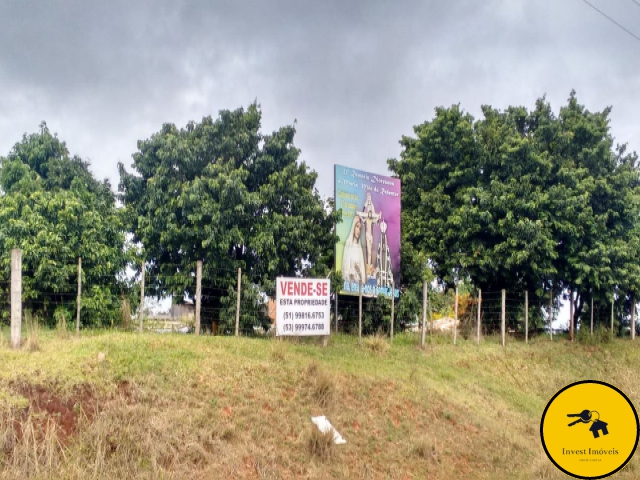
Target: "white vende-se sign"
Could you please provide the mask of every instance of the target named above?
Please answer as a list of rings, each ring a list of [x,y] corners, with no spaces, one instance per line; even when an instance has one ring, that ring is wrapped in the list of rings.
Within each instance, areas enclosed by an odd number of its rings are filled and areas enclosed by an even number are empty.
[[[283,277],[277,277],[276,282],[276,336],[285,336],[330,335],[330,283],[328,279],[291,278]]]

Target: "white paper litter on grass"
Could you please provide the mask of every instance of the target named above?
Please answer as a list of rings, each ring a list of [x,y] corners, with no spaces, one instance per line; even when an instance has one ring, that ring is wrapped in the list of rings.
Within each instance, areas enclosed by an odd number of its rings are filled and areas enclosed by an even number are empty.
[[[347,444],[346,440],[342,437],[332,425],[328,419],[324,416],[311,417],[311,421],[316,424],[321,433],[325,433],[330,430],[333,430],[334,440],[334,444]]]

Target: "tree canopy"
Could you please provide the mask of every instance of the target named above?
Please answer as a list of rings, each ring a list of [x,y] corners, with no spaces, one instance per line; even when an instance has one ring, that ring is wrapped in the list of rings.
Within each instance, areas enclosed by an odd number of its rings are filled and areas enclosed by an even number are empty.
[[[166,124],[148,139],[138,142],[138,150],[133,156],[133,174],[120,164],[120,190],[135,241],[143,245],[143,255],[148,264],[150,290],[157,295],[175,294],[182,298],[194,294],[194,274],[197,260],[203,260],[203,312],[208,310],[216,323],[225,315],[239,266],[250,285],[260,285],[262,290],[274,293],[275,276],[327,275],[330,269],[334,240],[332,230],[336,217],[329,204],[323,201],[315,188],[316,174],[298,160],[300,152],[293,143],[296,128],[287,125],[268,135],[261,134],[261,110],[255,102],[246,109],[220,111],[218,118],[206,117],[199,123],[191,122],[181,129],[172,124]]]
[[[115,205],[115,198],[107,181],[98,182],[88,169],[88,163],[75,156],[70,156],[66,144],[50,133],[43,122],[40,133],[25,135],[6,157],[0,157],[0,262],[6,278],[9,278],[11,248],[21,248],[23,252],[23,295],[25,307],[36,313],[41,313],[45,320],[52,320],[55,310],[71,318],[75,309],[78,256],[83,259],[83,323],[99,324],[116,318],[120,294],[124,292],[123,274],[128,258],[124,248],[124,224]]]
[[[428,265],[444,283],[451,285],[458,279],[468,278],[483,290],[511,289],[528,290],[537,302],[553,287],[556,295],[566,287],[576,292],[576,318],[580,315],[587,298],[592,294],[601,302],[610,302],[615,287],[623,294],[640,292],[638,258],[639,249],[638,222],[640,195],[637,155],[627,153],[625,145],[615,145],[610,130],[610,109],[592,113],[579,103],[573,91],[566,105],[555,115],[545,98],[539,99],[531,112],[523,107],[510,107],[503,111],[486,106],[482,107],[483,117],[477,121],[458,106],[437,109],[434,119],[414,127],[415,137],[403,137],[400,143],[403,149],[400,158],[389,160],[389,168],[402,179],[403,273],[408,282],[414,281]]]

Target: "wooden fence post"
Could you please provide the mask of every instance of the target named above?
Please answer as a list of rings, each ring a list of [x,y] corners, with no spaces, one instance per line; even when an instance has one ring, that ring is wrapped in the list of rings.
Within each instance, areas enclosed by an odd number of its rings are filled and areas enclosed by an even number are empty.
[[[502,299],[501,322],[501,328],[502,342],[502,346],[505,347],[506,325],[506,290],[502,288]]]
[[[196,267],[196,287],[195,310],[195,335],[200,335],[201,325],[201,291],[202,269],[202,261],[198,259]]]
[[[529,312],[528,295],[528,291],[525,291],[525,343],[528,344],[529,322]]]
[[[145,262],[143,260],[141,270],[141,285],[140,302],[139,317],[140,315],[139,324],[139,332],[142,333],[143,331],[144,306],[144,300],[145,278]]]
[[[392,279],[391,311],[390,335],[390,343],[393,344],[394,329],[394,325],[395,295],[394,281]]]
[[[479,289],[478,292],[477,313],[477,344],[479,345],[480,340],[481,324],[481,310],[482,298],[481,289]]]
[[[570,341],[574,343],[574,316],[573,307],[574,309],[573,300],[573,293],[572,289],[569,289],[570,312],[570,322],[569,320],[570,326]]]
[[[420,346],[424,349],[425,344],[426,326],[427,307],[428,303],[428,285],[426,279],[423,282],[423,302],[422,317],[421,340]]]
[[[549,328],[551,342],[553,339],[553,328],[552,324],[553,320],[553,288],[551,288],[550,291],[549,312]]]
[[[458,300],[459,302],[458,293],[458,288],[456,285],[455,292],[455,303],[454,324],[454,333],[453,342],[456,346],[457,336],[458,313]]]
[[[631,340],[635,340],[635,332],[636,328],[635,323],[635,296],[633,293],[631,296],[631,315],[630,326]]]
[[[591,296],[590,321],[591,322],[590,327],[591,327],[590,330],[591,336],[593,336],[594,330],[594,319],[593,302],[594,304],[593,297],[593,293]]]
[[[77,301],[76,324],[76,336],[79,336],[80,330],[80,322],[81,304],[81,300],[82,280],[81,282],[82,274],[82,261],[81,257],[78,257],[78,268],[77,291]]]
[[[359,330],[358,335],[358,345],[360,346],[362,342],[362,282],[360,278],[359,280],[359,300],[358,321]]]
[[[615,297],[615,293],[612,297],[611,312],[611,338],[613,341],[614,335],[614,309]]]
[[[238,268],[237,285],[237,302],[236,307],[235,330],[235,337],[239,336],[239,322],[240,316],[241,294],[241,268]]]
[[[11,252],[11,284],[10,288],[11,332],[11,348],[20,348],[21,344],[21,331],[22,309],[22,249],[13,249]]]
[[[428,321],[428,325],[430,337],[430,344],[433,344],[433,331],[434,323],[432,306],[431,305],[428,298],[428,289],[427,292],[427,303]]]

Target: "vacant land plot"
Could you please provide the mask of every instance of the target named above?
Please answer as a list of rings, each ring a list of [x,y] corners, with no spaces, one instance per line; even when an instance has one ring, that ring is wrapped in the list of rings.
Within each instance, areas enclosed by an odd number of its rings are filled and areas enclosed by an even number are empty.
[[[19,351],[9,350],[6,337],[0,351],[0,475],[4,478],[367,478],[499,479],[563,478],[546,458],[539,441],[539,420],[548,399],[565,384],[587,378],[609,381],[626,392],[637,406],[640,399],[640,344],[626,340],[600,346],[573,345],[563,340],[536,339],[529,345],[512,341],[505,350],[491,338],[479,346],[464,340],[458,345],[435,341],[423,351],[417,348],[417,337],[400,335],[390,349],[381,339],[366,340],[361,348],[353,337],[333,336],[326,349],[314,341],[298,342],[259,339],[95,332],[78,338],[62,338],[53,332],[40,332],[38,341]],[[348,442],[344,445],[332,445],[313,432],[310,416],[325,414]],[[636,456],[618,478],[640,478],[640,461]]]

